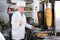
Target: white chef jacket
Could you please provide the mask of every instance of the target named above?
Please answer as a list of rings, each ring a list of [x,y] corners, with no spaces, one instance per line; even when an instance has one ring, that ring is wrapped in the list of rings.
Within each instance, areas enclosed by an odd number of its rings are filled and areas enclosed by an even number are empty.
[[[1,32],[0,33],[0,40],[5,40],[5,39]]]
[[[24,39],[25,33],[25,27],[29,27],[27,28],[31,29],[31,25],[29,25],[26,21],[26,17],[23,13],[23,16],[20,15],[22,14],[18,11],[14,12],[14,13],[12,17],[12,23],[11,21],[12,27],[12,39],[19,40],[20,39]],[[19,26],[20,20],[20,18],[23,22],[23,25],[21,26]]]

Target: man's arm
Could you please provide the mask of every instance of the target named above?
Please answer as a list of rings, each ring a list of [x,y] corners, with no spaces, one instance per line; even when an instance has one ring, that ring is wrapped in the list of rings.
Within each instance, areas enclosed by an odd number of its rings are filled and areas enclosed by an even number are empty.
[[[26,24],[25,26],[30,29],[31,29],[32,25],[31,25],[27,23]]]
[[[27,20],[25,26],[26,27],[30,29],[35,29],[35,27],[34,26],[27,23]],[[26,17],[25,15],[25,19],[26,21]]]
[[[26,27],[33,30],[34,29],[36,28],[34,26],[27,23],[26,22]]]

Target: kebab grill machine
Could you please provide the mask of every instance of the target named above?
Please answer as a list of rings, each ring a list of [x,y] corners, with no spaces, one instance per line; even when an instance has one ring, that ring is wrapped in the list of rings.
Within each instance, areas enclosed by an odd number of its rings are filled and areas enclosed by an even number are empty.
[[[39,11],[37,15],[38,15],[39,27],[35,28],[35,30],[32,31],[33,36],[37,38],[44,38],[44,37],[48,37],[48,36],[55,36],[55,24],[54,23],[55,20],[54,20],[54,3],[49,2],[49,0],[45,1],[39,3],[42,5],[42,11]],[[39,17],[41,18],[39,19]],[[42,22],[40,23],[40,22]],[[39,13],[40,12],[40,13]],[[39,20],[40,20],[40,21]]]

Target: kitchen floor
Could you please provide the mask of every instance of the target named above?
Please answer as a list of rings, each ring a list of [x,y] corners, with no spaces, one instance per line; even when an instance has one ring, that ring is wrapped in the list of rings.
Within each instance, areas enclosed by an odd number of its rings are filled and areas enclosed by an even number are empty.
[[[60,37],[49,36],[49,37],[42,39],[36,39],[39,40],[60,40]]]
[[[60,40],[60,37],[56,37],[52,36],[50,37],[49,37],[43,40]]]

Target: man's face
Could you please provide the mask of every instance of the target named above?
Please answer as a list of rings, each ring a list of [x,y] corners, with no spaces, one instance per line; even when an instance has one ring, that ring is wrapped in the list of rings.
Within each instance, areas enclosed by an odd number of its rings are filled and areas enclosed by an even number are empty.
[[[23,12],[24,11],[24,7],[23,6],[19,6],[18,9],[19,12]]]

